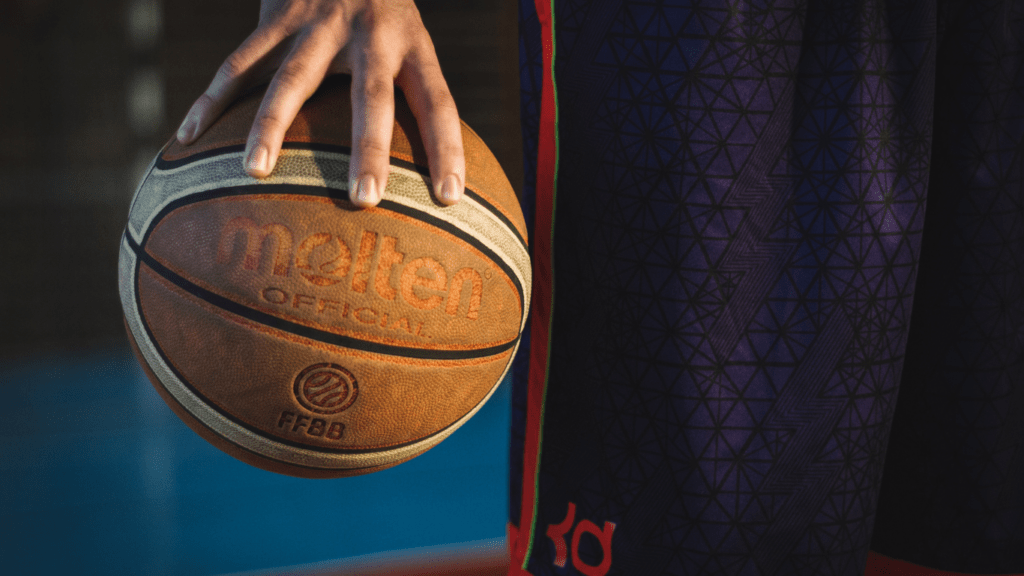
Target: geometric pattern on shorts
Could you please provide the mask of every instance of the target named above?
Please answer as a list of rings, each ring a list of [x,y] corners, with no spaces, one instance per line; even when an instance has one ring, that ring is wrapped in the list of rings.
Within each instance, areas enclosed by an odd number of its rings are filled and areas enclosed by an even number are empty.
[[[1024,160],[1024,3],[1014,2],[957,2],[944,5],[940,18],[941,45],[937,55],[935,132],[932,170],[919,275],[905,365],[885,467],[872,549],[891,557],[963,573],[1024,573]]]
[[[556,284],[551,355],[534,545],[528,567],[532,574],[573,573],[554,565],[555,549],[544,529],[565,519],[569,501],[576,505],[576,518],[616,523],[610,574],[856,574],[863,571],[906,339],[922,229],[930,152],[934,15],[926,3],[890,10],[848,2],[768,2],[737,11],[719,2],[680,7],[677,2],[576,2],[555,2],[559,128],[558,195],[554,239]],[[598,565],[604,556],[595,538],[583,538],[577,551],[583,564]]]

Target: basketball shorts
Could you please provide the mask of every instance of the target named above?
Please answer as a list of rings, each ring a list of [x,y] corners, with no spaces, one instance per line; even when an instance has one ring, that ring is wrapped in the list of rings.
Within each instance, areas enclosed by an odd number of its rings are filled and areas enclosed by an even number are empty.
[[[509,541],[513,575],[699,575],[1024,574],[1024,2],[1012,0],[800,1],[521,0],[520,12],[522,111],[526,172],[523,202],[532,230],[535,288],[530,325],[514,369]]]

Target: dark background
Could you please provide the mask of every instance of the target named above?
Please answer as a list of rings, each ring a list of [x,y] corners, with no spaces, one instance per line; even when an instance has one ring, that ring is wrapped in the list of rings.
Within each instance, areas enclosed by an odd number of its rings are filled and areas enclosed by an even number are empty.
[[[220,64],[257,25],[258,2],[251,0],[2,0],[0,8],[0,184],[0,359],[117,346],[125,341],[116,284],[117,252],[131,194],[144,167],[175,130],[196,97],[202,93]],[[462,116],[495,152],[517,190],[521,180],[515,0],[419,0],[417,4],[435,44],[442,67]]]

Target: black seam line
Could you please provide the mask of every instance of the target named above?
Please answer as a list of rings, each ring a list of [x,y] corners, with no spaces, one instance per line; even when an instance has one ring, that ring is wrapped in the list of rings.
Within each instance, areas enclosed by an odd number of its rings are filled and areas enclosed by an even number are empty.
[[[148,228],[142,231],[141,245],[145,245],[156,227],[168,214],[183,206],[204,201],[225,197],[252,195],[300,195],[322,197],[345,202],[345,204],[351,206],[347,199],[337,194],[331,194],[339,190],[320,187],[295,184],[248,184],[193,193],[170,202],[151,219]]]
[[[176,168],[214,156],[244,151],[245,145],[233,145],[209,150],[176,160],[164,160],[161,153],[155,165],[156,169],[165,170]],[[522,246],[528,250],[527,242],[512,221],[493,205],[467,186],[464,193],[478,203],[504,223],[512,232]],[[351,147],[323,144],[295,142],[284,142],[281,149],[307,150],[351,154]],[[390,163],[429,177],[429,169],[399,158],[391,157]]]
[[[168,170],[184,166],[216,156],[244,152],[246,144],[236,144],[203,151],[175,160],[167,160],[163,158],[163,150],[159,155],[155,167],[161,170]],[[283,142],[281,148],[292,150],[305,150],[329,152],[344,154],[351,154],[351,147],[315,143],[293,142]],[[408,163],[396,158],[392,158],[392,162],[400,162],[414,166],[414,164]]]
[[[520,307],[523,308],[524,296],[524,289],[518,277],[509,265],[500,257],[478,239],[468,234],[455,225],[417,209],[389,200],[382,200],[378,206],[396,213],[402,214],[433,226],[449,233],[477,249],[496,265],[500,267],[505,274],[514,284],[520,299]]]
[[[159,222],[171,212],[183,206],[204,201],[225,197],[251,195],[301,195],[330,198],[335,200],[344,201],[347,205],[351,205],[346,198],[332,193],[338,190],[314,186],[310,186],[295,184],[251,184],[217,189],[190,194],[172,201],[159,211],[151,220],[148,228],[142,232],[141,245],[145,245]]]
[[[529,248],[527,243],[514,224],[500,211],[478,194],[467,187],[464,191],[465,195],[471,198],[504,223],[507,228],[512,232],[521,246],[529,253]]]
[[[203,401],[204,404],[235,424],[268,441],[320,453],[345,455],[354,454],[375,454],[402,448],[426,441],[446,432],[466,415],[465,414],[448,426],[425,437],[408,442],[375,449],[354,449],[319,447],[303,444],[280,437],[271,437],[265,432],[240,420],[233,415],[223,410],[197,389],[191,383],[173,364],[160,346],[145,317],[141,312],[142,306],[139,285],[140,271],[142,259],[137,257],[134,272],[134,294],[140,322],[156,352],[176,377],[186,388]],[[271,457],[235,443],[231,443],[237,447],[258,457],[291,466],[318,471],[354,471],[377,467],[379,464],[355,468],[339,467],[321,467],[295,463]],[[177,397],[160,381],[159,384],[178,405],[214,434],[221,437],[219,432],[215,430],[202,419],[180,402]],[[138,256],[139,249],[129,237],[128,244]]]
[[[285,195],[290,194],[334,198],[327,188],[294,184],[283,184],[261,185],[254,184],[211,190],[189,195],[171,202],[156,215],[143,235],[141,245],[146,245],[150,236],[158,223],[170,213],[182,206],[222,197],[256,194],[269,195]],[[525,296],[522,284],[510,266],[499,256],[477,239],[456,226],[420,210],[388,200],[381,200],[379,207],[410,217],[448,232],[480,251],[506,274],[512,281],[519,295],[521,311],[520,324],[524,313],[523,306]]]
[[[193,296],[240,317],[298,336],[337,346],[379,354],[419,359],[442,360],[457,360],[483,358],[496,355],[506,351],[514,346],[518,338],[500,345],[471,350],[432,350],[384,344],[332,333],[289,321],[238,303],[199,286],[184,278],[167,268],[154,258],[142,250],[129,239],[129,244],[139,259],[161,276]]]
[[[154,168],[161,170],[168,170],[188,165],[211,157],[238,152],[243,152],[245,148],[244,144],[235,145],[222,147],[204,151],[182,158],[175,160],[167,160],[163,158],[163,150],[154,166]]]

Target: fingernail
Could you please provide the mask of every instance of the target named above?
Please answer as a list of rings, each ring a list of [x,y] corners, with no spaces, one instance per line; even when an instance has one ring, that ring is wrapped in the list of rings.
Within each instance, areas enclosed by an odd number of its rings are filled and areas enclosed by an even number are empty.
[[[379,200],[379,193],[376,186],[376,181],[374,176],[367,174],[359,180],[356,197],[361,202],[369,204],[376,204]]]
[[[269,152],[266,146],[260,145],[252,151],[248,159],[247,167],[249,171],[265,172],[267,171],[269,156]]]
[[[455,175],[450,175],[443,182],[440,193],[441,198],[445,200],[453,203],[457,201],[461,198],[462,191],[458,179]]]
[[[183,143],[187,143],[191,141],[196,127],[196,122],[193,117],[189,116],[184,121],[180,127],[176,135],[178,140]]]
[[[350,201],[354,202],[357,200],[357,196],[359,181],[358,179],[349,177],[348,184],[349,197]]]

